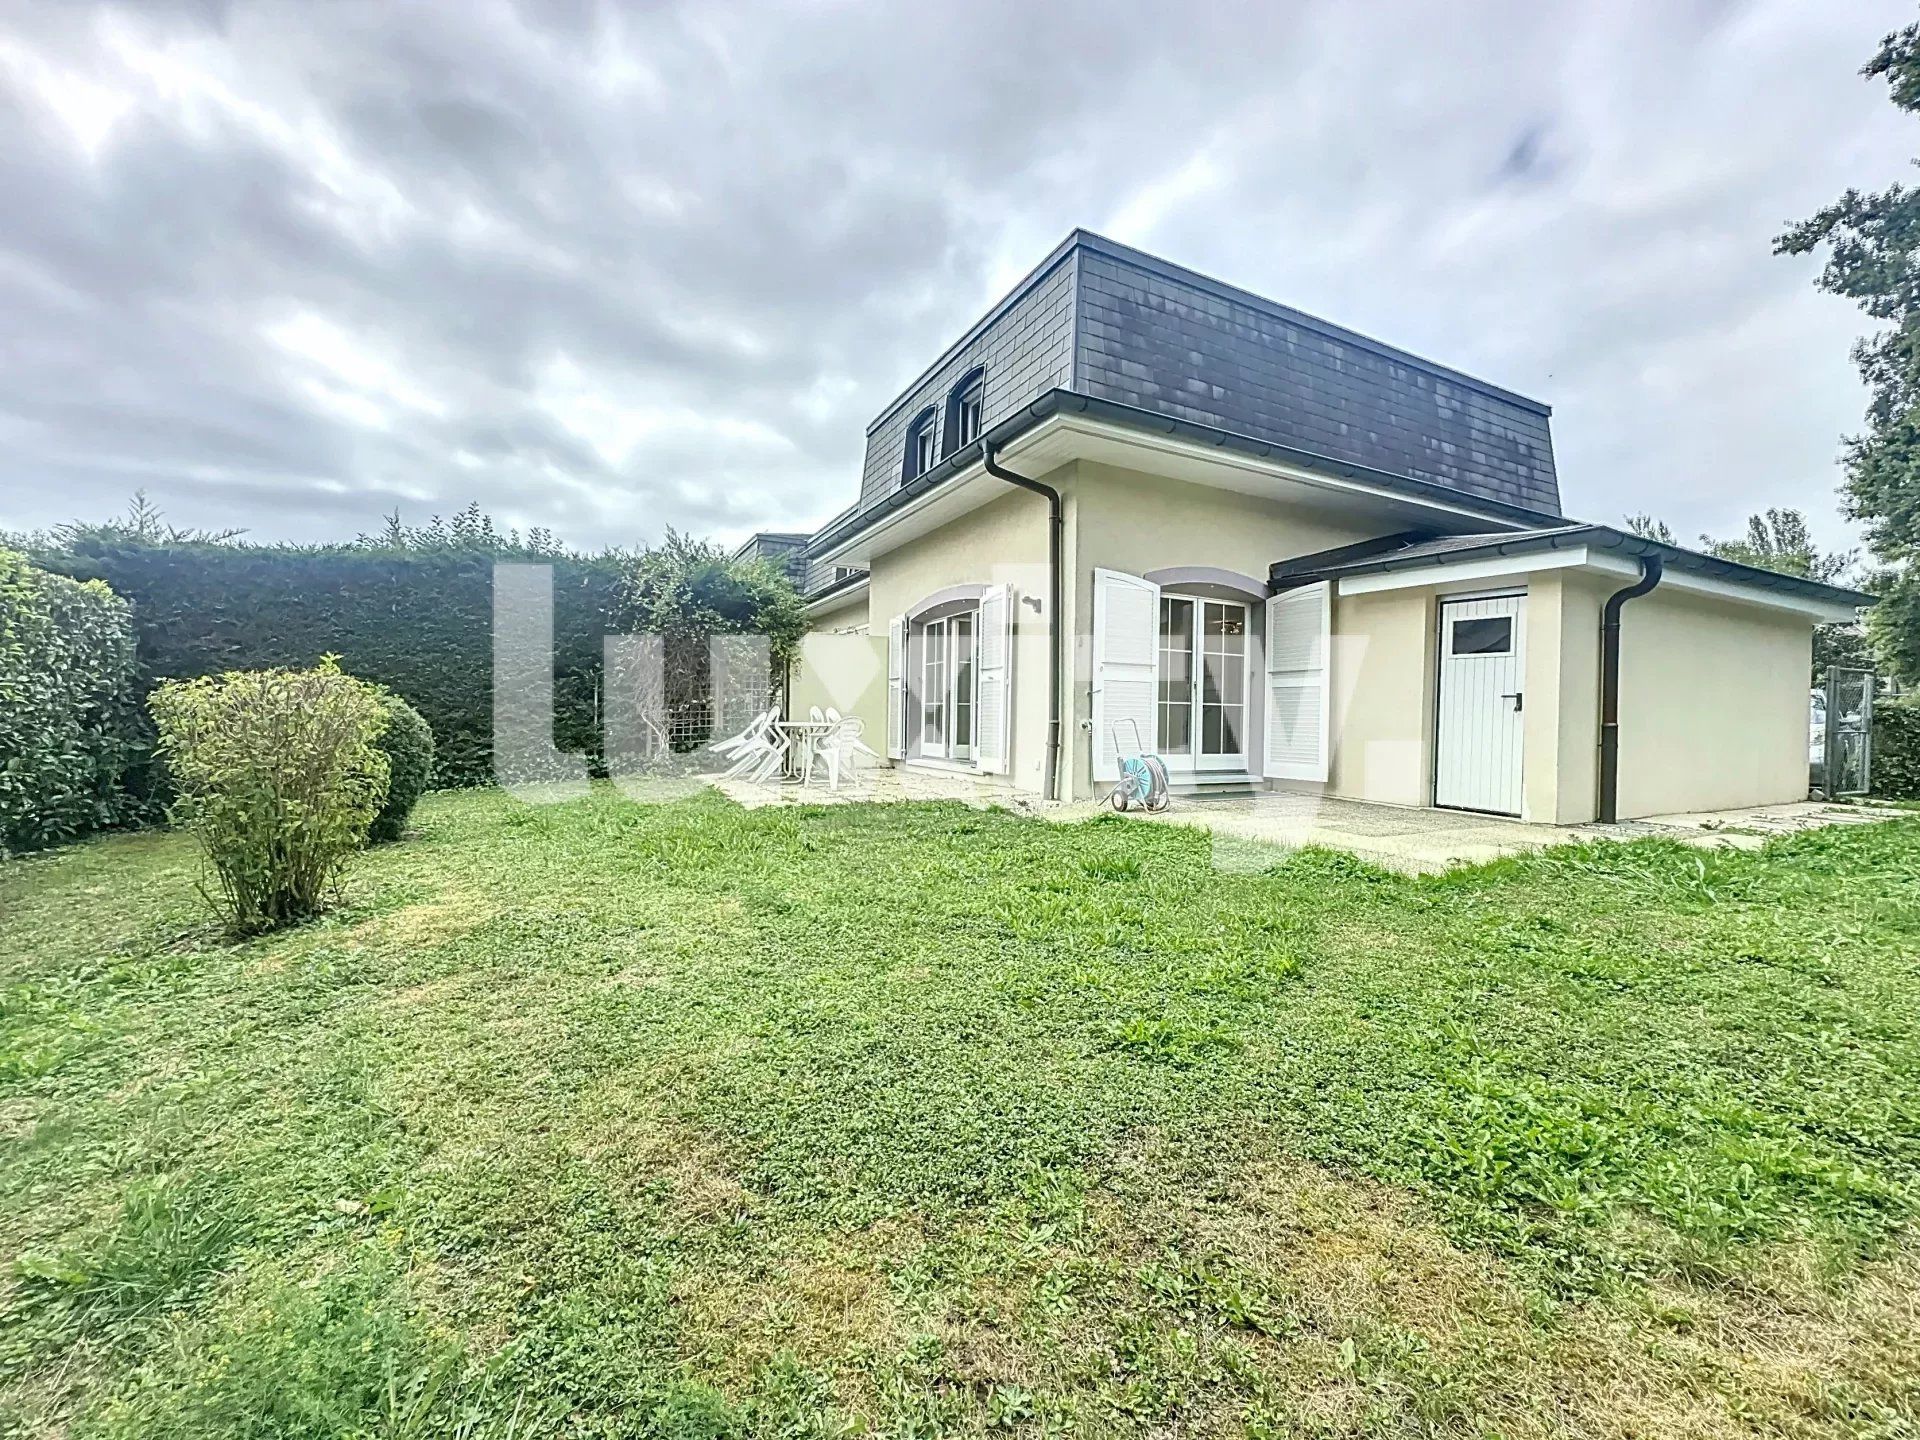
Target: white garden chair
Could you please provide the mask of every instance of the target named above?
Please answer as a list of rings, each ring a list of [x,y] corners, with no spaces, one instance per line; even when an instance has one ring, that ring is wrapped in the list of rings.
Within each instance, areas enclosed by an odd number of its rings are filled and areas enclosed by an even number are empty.
[[[774,708],[766,712],[739,734],[709,746],[709,750],[733,761],[724,772],[724,778],[738,778],[752,771],[751,778],[758,783],[777,768],[784,756],[787,747],[785,739],[777,730],[778,709]]]
[[[802,732],[794,736],[794,742],[797,746],[797,766],[803,787],[811,781],[814,763],[821,741],[825,738],[823,732],[814,730]],[[813,726],[824,726],[827,722],[820,707],[816,705],[809,708],[808,721]]]
[[[738,734],[712,742],[706,747],[710,752],[726,757],[736,755],[756,742],[777,717],[777,710],[770,710],[759,715]]]
[[[850,778],[855,774],[857,758],[862,755],[878,760],[878,754],[864,743],[861,737],[864,731],[863,722],[856,717],[838,718],[838,724],[815,742],[815,748],[827,771],[828,789],[837,791],[843,777]]]
[[[743,776],[753,783],[763,783],[779,772],[789,748],[789,741],[776,727],[770,725],[747,747],[741,751],[738,757],[726,773],[727,778],[737,778]]]

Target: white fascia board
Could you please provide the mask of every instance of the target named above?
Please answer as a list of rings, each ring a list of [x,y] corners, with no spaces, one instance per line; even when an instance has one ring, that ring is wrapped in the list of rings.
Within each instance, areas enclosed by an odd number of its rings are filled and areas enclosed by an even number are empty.
[[[1487,581],[1550,570],[1588,566],[1590,562],[1588,548],[1579,546],[1564,549],[1443,564],[1439,563],[1343,578],[1339,582],[1339,595],[1360,595],[1396,590]]]
[[[1594,551],[1585,546],[1446,564],[1434,564],[1341,579],[1338,589],[1341,596],[1437,586],[1450,588],[1562,569],[1579,569],[1589,573],[1630,580],[1641,573],[1638,564],[1622,556]],[[1794,614],[1818,623],[1851,623],[1859,617],[1855,607],[1667,568],[1658,587]]]
[[[1667,570],[1659,588],[1669,588],[1796,614],[1818,623],[1852,623],[1860,618],[1860,611],[1852,606],[1726,581],[1717,578]]]
[[[1475,508],[1465,496],[1458,505],[1212,446],[1077,415],[1055,414],[998,452],[1002,464],[1025,457],[1037,462],[1041,474],[1081,458],[1139,466],[1144,456],[1158,457],[1179,469],[1166,472],[1190,482],[1259,494],[1274,494],[1273,482],[1280,481],[1347,496],[1356,502],[1374,502],[1499,530],[1527,528],[1524,523]],[[984,466],[976,464],[925,492],[908,505],[811,558],[829,561],[857,550],[865,554],[881,553],[893,544],[890,534],[916,530],[909,523],[985,475]]]
[[[1065,434],[1157,452],[1194,464],[1295,483],[1443,515],[1493,529],[1523,530],[1530,524],[1474,507],[1471,498],[1463,495],[1458,503],[1412,494],[1386,486],[1338,476],[1289,463],[1244,454],[1219,446],[1200,443],[1169,434],[1161,434],[1078,415],[1056,417]],[[1180,477],[1207,483],[1197,475],[1184,474]],[[1073,455],[1066,458],[1108,458]]]

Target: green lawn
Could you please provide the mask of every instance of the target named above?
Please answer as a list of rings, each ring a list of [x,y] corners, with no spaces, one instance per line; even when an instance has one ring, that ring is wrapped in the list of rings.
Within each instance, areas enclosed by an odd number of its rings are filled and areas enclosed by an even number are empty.
[[[226,945],[196,904],[194,853],[179,836],[122,837],[0,867],[0,1434],[138,1437],[949,1434],[975,1431],[1281,1435],[1906,1435],[1920,1423],[1920,1022],[1920,819],[1804,835],[1753,854],[1652,843],[1575,849],[1419,881],[1308,851],[1259,874],[1216,874],[1202,833],[1115,820],[1066,827],[943,805],[740,811],[714,796],[644,808],[606,793],[541,810],[487,792],[429,797],[412,839],[365,856],[332,918],[279,936]]]

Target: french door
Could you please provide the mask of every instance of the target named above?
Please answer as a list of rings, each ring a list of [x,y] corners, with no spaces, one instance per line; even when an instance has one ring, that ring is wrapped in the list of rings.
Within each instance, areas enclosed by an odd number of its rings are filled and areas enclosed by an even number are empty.
[[[971,759],[974,752],[975,623],[976,612],[966,611],[926,623],[921,634],[920,754],[930,757],[963,760]]]
[[[1249,607],[1236,602],[1166,594],[1159,601],[1157,724],[1155,747],[1171,769],[1244,770],[1247,764]],[[1123,750],[1132,737],[1120,736]]]

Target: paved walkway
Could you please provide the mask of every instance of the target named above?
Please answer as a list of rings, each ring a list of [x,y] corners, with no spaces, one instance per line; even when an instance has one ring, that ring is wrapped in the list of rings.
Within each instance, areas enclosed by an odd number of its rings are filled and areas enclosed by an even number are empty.
[[[1311,845],[1347,851],[1381,866],[1410,873],[1431,873],[1569,842],[1613,841],[1661,835],[1694,845],[1757,848],[1773,837],[1828,825],[1875,823],[1907,813],[1893,808],[1804,802],[1731,811],[1651,817],[1615,825],[1553,826],[1447,810],[1405,808],[1279,792],[1234,799],[1176,801],[1166,820],[1204,826],[1217,835],[1269,846],[1296,847]]]
[[[1755,848],[1778,836],[1827,825],[1875,823],[1913,813],[1892,807],[1802,802],[1729,811],[1657,816],[1616,825],[1553,826],[1447,810],[1407,808],[1282,792],[1226,798],[1175,798],[1171,809],[1149,821],[1199,826],[1230,843],[1222,862],[1263,867],[1275,850],[1317,846],[1345,851],[1376,864],[1409,873],[1429,873],[1563,843],[1665,835],[1692,845]],[[1064,823],[1103,813],[1104,807],[1086,802],[1051,806],[966,775],[874,767],[837,793],[792,783],[770,786],[714,779],[711,783],[744,806],[940,800],[1007,808]]]

